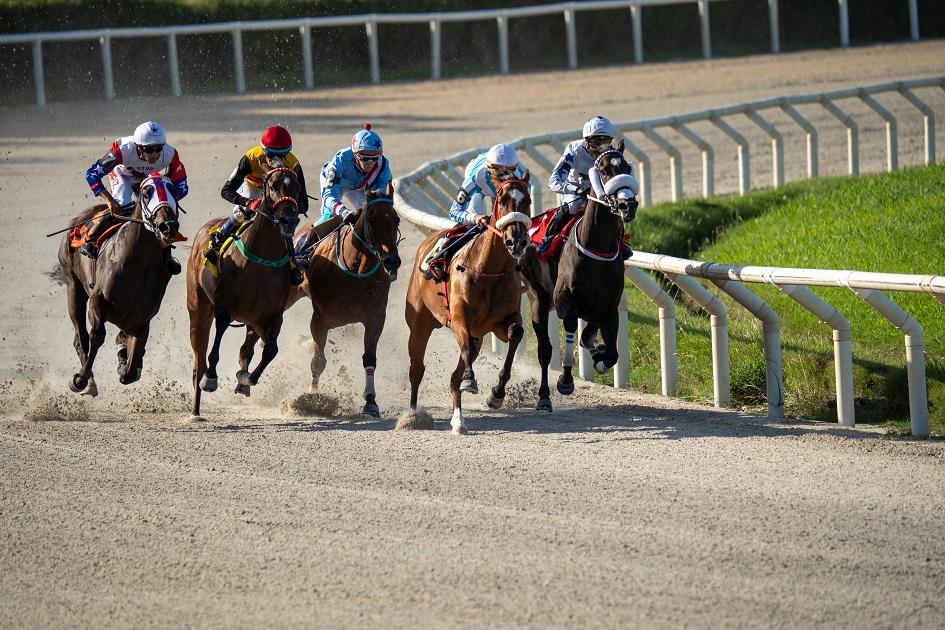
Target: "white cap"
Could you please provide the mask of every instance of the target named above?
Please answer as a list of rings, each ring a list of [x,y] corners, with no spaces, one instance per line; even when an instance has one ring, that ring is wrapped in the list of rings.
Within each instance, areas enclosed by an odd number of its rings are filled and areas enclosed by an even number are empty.
[[[497,144],[490,148],[487,154],[486,159],[487,164],[490,165],[505,167],[514,167],[518,165],[517,153],[514,148],[507,144]]]
[[[594,136],[607,136],[611,138],[616,137],[616,130],[613,124],[606,118],[602,116],[595,116],[587,121],[583,127],[583,138]]]
[[[166,136],[164,131],[160,124],[152,121],[148,121],[141,124],[136,128],[133,136],[134,140],[137,145],[154,145],[166,143]]]

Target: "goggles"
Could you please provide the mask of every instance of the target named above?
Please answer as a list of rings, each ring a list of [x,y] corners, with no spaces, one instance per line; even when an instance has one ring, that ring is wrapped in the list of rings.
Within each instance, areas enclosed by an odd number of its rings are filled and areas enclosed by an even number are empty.
[[[585,138],[586,143],[589,147],[598,148],[607,145],[611,144],[612,138],[608,136],[599,136],[590,136]]]
[[[515,167],[502,166],[496,165],[487,165],[488,170],[496,179],[503,180],[509,179],[513,177],[515,173]]]
[[[153,144],[151,145],[144,145],[140,147],[142,152],[148,154],[154,154],[162,152],[165,145],[161,144]]]
[[[356,156],[359,162],[363,164],[373,164],[377,163],[380,159],[382,155],[369,155],[358,153]]]

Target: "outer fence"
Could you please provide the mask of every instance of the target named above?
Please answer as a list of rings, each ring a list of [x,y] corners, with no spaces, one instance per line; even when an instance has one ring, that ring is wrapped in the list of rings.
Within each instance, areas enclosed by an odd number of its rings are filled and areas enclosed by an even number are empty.
[[[382,24],[429,24],[430,40],[431,78],[439,79],[442,75],[441,43],[443,22],[496,20],[500,73],[510,72],[508,20],[561,13],[565,22],[568,68],[578,68],[576,20],[579,12],[629,8],[632,25],[634,59],[636,63],[643,63],[642,8],[676,4],[696,4],[699,13],[702,55],[711,58],[710,3],[723,0],[597,0],[505,9],[407,14],[373,14],[194,25],[182,25],[148,28],[129,28],[14,34],[0,35],[0,44],[31,44],[36,103],[43,106],[46,101],[42,48],[44,42],[79,41],[100,41],[105,100],[112,100],[115,95],[111,45],[112,39],[166,37],[168,71],[172,93],[176,96],[182,94],[176,36],[231,32],[236,93],[244,93],[246,89],[243,56],[242,33],[248,31],[298,30],[300,39],[304,87],[309,90],[315,86],[315,71],[312,54],[312,28],[363,25],[367,39],[371,81],[377,84],[381,79],[381,64],[378,40],[378,26]],[[778,0],[757,0],[768,3],[771,52],[780,52]],[[848,0],[838,0],[840,46],[849,47]],[[911,40],[920,39],[917,0],[898,0],[908,2]]]
[[[806,287],[811,286],[845,287],[853,291],[904,334],[912,435],[929,435],[923,328],[881,291],[927,292],[945,306],[945,276],[925,276],[849,271],[740,266],[686,260],[637,251],[627,263],[627,278],[659,307],[662,394],[674,397],[677,383],[675,305],[673,299],[644,270],[659,271],[710,314],[715,406],[726,407],[730,401],[727,311],[723,303],[694,278],[706,278],[754,315],[763,324],[768,417],[783,417],[784,405],[779,315],[741,283],[750,282],[772,284],[827,324],[833,330],[838,423],[854,426],[852,342],[849,321],[840,313]],[[703,196],[714,194],[714,146],[686,126],[695,121],[707,122],[721,131],[722,138],[735,143],[739,168],[739,193],[750,189],[749,141],[728,123],[735,117],[746,117],[771,140],[773,186],[784,184],[783,135],[761,112],[778,109],[806,134],[807,176],[818,176],[818,130],[794,105],[813,104],[823,108],[847,131],[848,173],[858,174],[860,156],[859,123],[840,106],[854,99],[885,121],[886,170],[898,169],[898,118],[874,97],[901,97],[923,120],[924,162],[935,162],[935,111],[914,93],[914,89],[945,88],[945,76],[761,101],[669,117],[617,124],[630,152],[637,156],[643,202],[650,205],[652,160],[633,140],[642,135],[670,157],[671,198],[682,198],[682,152],[660,132],[670,128],[697,147],[702,154]],[[461,182],[463,166],[482,149],[475,149],[424,165],[396,182],[396,207],[403,217],[425,229],[440,229],[454,224],[442,214]],[[526,164],[548,173],[554,164],[541,150],[561,152],[567,139],[580,137],[580,129],[512,141]],[[625,345],[614,373],[614,386],[627,387],[628,361]],[[584,379],[593,377],[588,351],[579,354],[579,373]],[[542,208],[540,184],[533,184],[534,209]],[[558,338],[557,319],[551,320],[553,338]],[[626,312],[623,308],[621,324],[626,335]]]

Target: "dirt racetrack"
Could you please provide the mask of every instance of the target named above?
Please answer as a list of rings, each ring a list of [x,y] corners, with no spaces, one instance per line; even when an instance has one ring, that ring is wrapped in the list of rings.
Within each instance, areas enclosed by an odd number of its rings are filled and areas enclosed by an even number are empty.
[[[125,389],[117,384],[111,329],[95,370],[102,395],[92,402],[67,393],[67,379],[78,368],[62,290],[42,274],[53,266],[58,240],[43,238],[91,202],[82,173],[113,139],[149,117],[163,123],[186,163],[192,185],[181,230],[192,236],[207,218],[225,212],[218,191],[241,154],[273,121],[288,125],[312,183],[320,166],[366,119],[376,124],[397,174],[467,147],[577,126],[597,112],[622,121],[787,94],[944,74],[945,42],[721,60],[261,95],[89,102],[0,109],[0,228],[5,256],[0,266],[0,403],[0,627],[286,626],[343,627],[716,627],[720,626],[941,627],[945,624],[945,443],[889,439],[875,429],[774,421],[585,384],[549,416],[535,414],[528,367],[518,369],[509,401],[524,408],[489,412],[482,397],[465,396],[471,435],[450,436],[446,376],[457,356],[449,334],[435,333],[421,400],[438,421],[434,432],[391,431],[407,400],[403,295],[407,268],[393,290],[377,373],[381,421],[357,416],[361,386],[359,327],[333,332],[325,383],[341,407],[333,416],[299,417],[281,407],[308,387],[308,304],[295,305],[282,331],[282,351],[249,401],[230,394],[240,330],[224,340],[220,392],[204,396],[206,423],[189,423],[190,364],[183,277],[174,278],[151,333],[143,381]],[[843,172],[830,156],[845,154],[840,132],[835,143],[822,139],[825,171]],[[492,385],[498,363],[486,355],[477,367],[481,385]],[[404,225],[403,260],[410,261],[420,233]],[[902,165],[918,163],[918,144],[902,139]],[[787,172],[804,170],[797,156]]]

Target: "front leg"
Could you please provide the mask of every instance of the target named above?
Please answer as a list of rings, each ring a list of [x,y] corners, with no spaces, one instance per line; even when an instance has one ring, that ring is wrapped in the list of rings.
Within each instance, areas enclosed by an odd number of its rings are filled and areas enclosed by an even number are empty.
[[[237,382],[234,392],[249,397],[250,395],[250,387],[240,382],[241,374],[248,374],[249,365],[254,355],[255,346],[260,337],[247,325],[245,338],[239,352],[239,369],[236,376]]]
[[[595,369],[598,373],[604,373],[611,367],[616,364],[619,358],[618,343],[619,314],[613,313],[601,327],[601,332],[603,344],[595,349],[592,355]]]
[[[541,372],[541,380],[538,392],[539,398],[537,410],[542,411],[552,411],[552,406],[548,381],[548,370],[552,355],[552,344],[548,330],[548,324],[550,305],[550,296],[540,289],[536,288],[536,297],[529,296],[532,326],[536,336],[538,346],[537,351]],[[553,343],[558,343],[559,339],[555,339]]]
[[[572,374],[574,355],[574,345],[575,337],[578,326],[578,319],[575,308],[569,297],[565,295],[559,301],[557,309],[565,331],[565,341],[564,350],[561,357],[562,361],[562,373],[557,380],[557,390],[563,395],[571,395],[574,391],[574,380]]]
[[[373,417],[380,417],[380,409],[376,402],[375,381],[375,371],[377,363],[376,349],[383,326],[385,312],[381,311],[379,321],[364,322],[364,353],[361,358],[365,374],[364,396],[365,402],[362,412]],[[375,320],[379,319],[375,316]]]
[[[496,386],[492,388],[490,395],[487,399],[487,403],[490,408],[497,409],[502,406],[506,393],[505,387],[511,377],[512,365],[516,351],[524,336],[524,329],[522,325],[521,314],[515,313],[507,323],[505,331],[509,340],[506,356],[502,368],[499,373],[498,382]]]
[[[203,391],[212,392],[216,391],[218,384],[218,378],[216,369],[219,359],[219,354],[222,338],[232,320],[226,308],[219,306],[215,313],[215,334],[213,343],[207,358],[208,363],[206,371],[200,381],[199,386]]]
[[[120,383],[125,385],[133,383],[139,380],[141,376],[143,365],[143,357],[145,353],[145,348],[149,334],[149,323],[147,323],[134,333],[125,336],[127,346],[127,360],[123,366],[119,368],[119,379]]]

